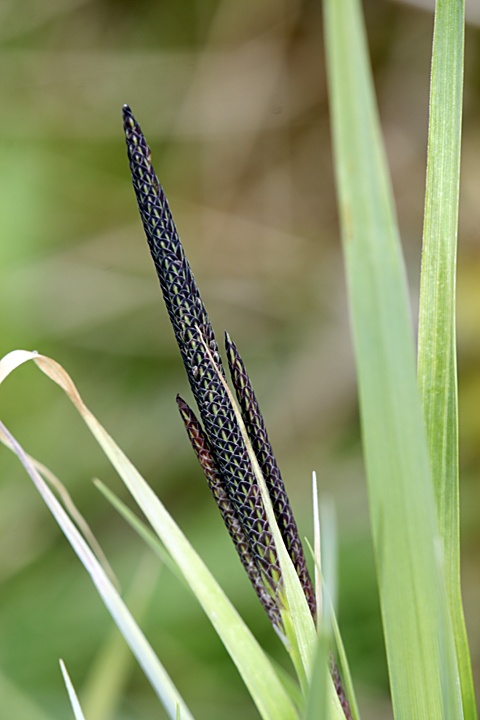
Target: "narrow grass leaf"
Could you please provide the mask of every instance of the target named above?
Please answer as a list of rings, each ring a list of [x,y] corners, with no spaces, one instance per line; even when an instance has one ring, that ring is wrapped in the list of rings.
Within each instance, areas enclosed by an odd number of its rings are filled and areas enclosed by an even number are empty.
[[[68,513],[82,534],[104,569],[109,578],[118,591],[121,592],[120,584],[103,551],[86,521],[78,510],[63,483],[45,466],[27,453],[25,454],[29,461],[41,475],[56,492]],[[3,444],[14,452],[16,451],[6,436],[0,434],[0,439]]]
[[[345,689],[350,705],[353,720],[360,720],[360,714],[357,701],[347,656],[335,612],[333,607],[330,602],[331,612],[331,619],[336,648],[338,653],[339,663],[342,674]],[[326,601],[329,602],[328,598]]]
[[[460,569],[458,446],[458,403],[456,353],[455,299],[461,136],[464,38],[464,0],[441,0],[436,6],[431,79],[428,154],[420,297],[418,352],[418,379],[429,444],[431,464],[436,497],[440,532],[443,542],[445,561],[445,579],[450,612],[454,633],[464,709],[465,720],[476,720],[477,715],[470,658],[461,598]]]
[[[97,559],[59,502],[29,459],[20,445],[0,420],[0,440],[5,437],[32,480],[49,509],[95,584],[98,592],[146,675],[170,717],[174,719],[177,703],[180,703],[184,711],[185,720],[193,720],[193,717],[145,637],[142,633]]]
[[[322,631],[318,639],[316,651],[312,668],[312,673],[309,692],[306,703],[306,709],[302,720],[330,720],[331,716],[328,700],[328,682],[329,678],[328,661],[328,655],[329,651],[327,638]]]
[[[351,674],[336,615],[335,609],[330,595],[329,586],[322,574],[322,554],[321,549],[325,547],[325,555],[336,559],[336,552],[335,523],[334,519],[325,523],[323,519],[327,515],[333,512],[333,507],[330,501],[322,501],[322,513],[319,512],[316,474],[314,471],[313,476],[314,524],[315,550],[311,548],[310,543],[306,541],[315,563],[315,575],[318,580],[319,592],[322,596],[323,613],[320,626],[331,644],[333,638],[337,649],[344,693],[348,701],[353,720],[360,720],[360,716]],[[337,560],[329,560],[329,564],[334,568]],[[331,528],[325,532],[325,524]],[[322,525],[320,523],[320,514],[322,514]]]
[[[269,658],[282,684],[298,709],[302,711],[304,707],[305,698],[297,680],[277,661],[274,658],[270,657]]]
[[[54,488],[70,516],[75,523],[103,567],[106,573],[118,591],[121,592],[120,584],[110,564],[101,547],[85,519],[79,511],[65,486],[46,466],[29,456],[29,458],[45,480]]]
[[[316,472],[312,472],[312,490],[313,512],[314,546],[312,553],[315,564],[314,579],[315,577],[315,592],[317,608],[317,616],[316,620],[317,628],[317,634],[320,630],[323,614],[323,602],[321,576],[321,534],[318,501],[318,488]]]
[[[158,538],[156,534],[152,532],[132,510],[111,490],[101,481],[97,479],[93,483],[111,504],[144,541],[186,589],[191,590],[179,568]]]
[[[380,131],[360,4],[358,0],[324,0],[327,55],[335,162],[343,243],[357,368],[362,428],[374,547],[394,713],[396,720],[436,720],[443,717],[445,682],[456,701],[448,720],[458,720],[462,717],[461,700],[457,691],[458,679],[452,659],[453,644],[442,581],[435,555],[435,540],[439,536],[428,449],[416,378],[415,355],[406,281],[398,234],[392,193]],[[442,674],[445,656],[449,672]]]
[[[8,354],[0,364],[0,379],[23,362],[32,359],[39,368],[65,391],[74,404],[94,436],[178,566],[216,630],[240,673],[261,715],[264,720],[297,720],[298,715],[292,702],[275,673],[267,657],[218,584],[158,498],[136,469],[84,404],[73,382],[62,366],[50,358],[35,353],[19,350]],[[183,701],[179,701],[182,709],[182,720],[188,720],[191,716]],[[171,717],[175,717],[175,708],[168,707],[174,711]]]
[[[75,720],[85,720],[85,717],[82,711],[75,689],[72,683],[67,670],[64,663],[62,659],[59,660],[60,666],[67,690],[72,708],[75,716]]]
[[[336,612],[337,606],[337,567],[338,563],[337,550],[337,536],[335,510],[331,496],[322,496],[320,500],[320,521],[321,543],[321,563],[324,593],[330,600],[325,609],[324,615],[326,628],[325,631],[328,637],[332,634],[331,619],[331,613],[332,607]]]
[[[134,659],[127,644],[115,625],[112,625],[111,629],[91,664],[87,678],[83,685],[81,694],[83,707],[85,715],[88,720],[113,720],[129,679],[134,663]],[[141,623],[151,602],[161,567],[156,558],[146,549],[126,593],[126,602],[137,622]]]

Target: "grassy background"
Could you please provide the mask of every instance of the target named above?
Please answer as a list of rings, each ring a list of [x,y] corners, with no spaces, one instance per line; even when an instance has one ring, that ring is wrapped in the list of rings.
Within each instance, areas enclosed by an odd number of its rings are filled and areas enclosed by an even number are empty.
[[[53,356],[71,373],[88,405],[152,484],[269,651],[282,659],[282,651],[238,563],[184,433],[174,398],[189,391],[136,210],[121,127],[121,104],[129,102],[151,144],[155,167],[167,194],[188,256],[219,339],[226,327],[241,351],[254,383],[302,533],[310,535],[310,471],[316,468],[322,489],[335,496],[340,538],[340,620],[365,718],[390,717],[359,436],[353,365],[334,192],[325,82],[320,3],[295,1],[99,2],[29,0],[3,4],[1,28],[0,127],[0,330],[1,354],[19,346]],[[66,695],[56,661],[62,655],[80,691],[111,624],[90,582],[13,457],[4,449],[0,454],[0,672],[53,719],[68,716]],[[480,439],[480,183],[480,30],[467,25],[464,134],[459,243],[458,306],[462,520],[464,598],[477,687],[480,683],[479,565]],[[373,65],[409,274],[414,316],[417,312],[427,134],[428,87],[433,18],[430,12],[378,0],[365,4]],[[93,488],[90,479],[97,475],[123,495],[122,487],[67,400],[32,367],[21,368],[1,389],[2,418],[28,450],[61,477],[91,524],[125,586],[143,555],[142,545]],[[197,605],[165,570],[142,626],[197,718],[248,718],[255,712],[241,681]],[[165,717],[141,674],[134,666],[117,717]]]

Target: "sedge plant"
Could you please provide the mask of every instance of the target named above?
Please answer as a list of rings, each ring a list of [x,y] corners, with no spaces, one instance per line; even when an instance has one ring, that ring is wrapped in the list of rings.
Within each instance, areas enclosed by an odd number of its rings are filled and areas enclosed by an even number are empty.
[[[458,448],[454,305],[463,68],[464,9],[462,0],[437,0],[432,61],[429,137],[417,370],[405,272],[375,100],[360,0],[323,0],[335,167],[357,371],[363,440],[381,608],[395,720],[476,720],[477,716],[460,589],[458,483]],[[359,714],[345,654],[328,592],[315,594],[294,517],[246,368],[232,339],[226,334],[225,349],[234,392],[228,385],[214,333],[177,233],[165,196],[153,169],[149,147],[128,105],[122,112],[132,179],[144,228],[199,416],[177,395],[177,404],[189,438],[249,579],[274,628],[292,658],[300,690],[296,693],[281,683],[277,671],[162,503],[85,405],[70,377],[53,359],[21,350],[10,353],[0,362],[0,382],[19,365],[30,359],[68,394],[148,520],[154,534],[101,484],[102,491],[193,591],[232,658],[264,720],[358,720]],[[2,424],[1,439],[17,454],[93,580],[101,596],[172,720],[194,717],[92,550],[44,480],[47,472],[30,457]],[[65,666],[61,664],[76,717],[84,717]],[[331,653],[334,636],[341,670]]]

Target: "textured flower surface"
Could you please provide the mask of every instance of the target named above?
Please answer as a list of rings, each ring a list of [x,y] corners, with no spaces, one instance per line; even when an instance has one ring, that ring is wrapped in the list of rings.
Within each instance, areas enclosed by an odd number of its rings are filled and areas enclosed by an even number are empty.
[[[225,374],[213,330],[182,246],[163,190],[152,167],[150,150],[142,132],[129,107],[124,105],[123,114],[125,135],[133,184],[142,221],[175,335],[199,411],[201,423],[184,400],[177,395],[177,403],[190,440],[247,574],[275,629],[283,636],[282,610],[283,586],[280,567],[274,541],[247,448],[225,382]],[[264,477],[280,532],[304,590],[311,613],[315,616],[315,598],[296,524],[252,386],[243,362],[233,342],[226,334],[226,350],[230,372],[246,431]],[[345,700],[338,679],[338,672],[333,664],[332,672],[342,705]]]
[[[223,382],[224,372],[215,336],[183,249],[164,194],[152,167],[150,150],[142,133],[129,108],[125,106],[123,111],[125,133],[133,183],[142,220],[169,314],[195,399],[198,406],[204,429],[183,400],[179,399],[179,405],[189,436],[243,563],[247,569],[254,563],[256,574],[247,570],[256,591],[263,585],[261,599],[273,623],[279,628],[280,614],[274,611],[275,602],[281,607],[281,572],[273,539],[246,446],[229,397]],[[236,348],[227,335],[227,352],[233,380],[249,435],[266,480],[279,526],[288,550],[301,579],[311,611],[315,613],[314,594],[294,519],[248,376]],[[241,527],[241,541],[238,531]]]

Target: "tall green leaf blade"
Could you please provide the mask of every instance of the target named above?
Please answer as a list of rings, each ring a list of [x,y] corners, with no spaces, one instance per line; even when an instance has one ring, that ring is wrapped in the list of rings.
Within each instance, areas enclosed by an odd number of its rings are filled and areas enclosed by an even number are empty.
[[[431,465],[439,520],[439,529],[444,545],[446,587],[455,640],[465,718],[472,720],[477,718],[471,666],[461,597],[460,574],[458,459],[458,408],[455,315],[455,290],[460,164],[464,39],[464,0],[438,0],[436,7],[431,80],[429,137],[420,301],[418,351],[418,379],[430,450]]]
[[[0,440],[15,453],[32,480],[36,488],[87,571],[104,603],[150,682],[170,718],[174,718],[178,704],[182,707],[182,716],[187,720],[193,720],[193,716],[179,694],[175,686],[136,623],[110,579],[83,537],[51,490],[43,479],[32,461],[20,445],[0,421]],[[5,372],[0,360],[0,383]],[[36,354],[19,351],[24,358]]]
[[[328,694],[327,687],[329,675],[328,668],[328,641],[325,634],[321,633],[318,639],[316,652],[313,663],[310,685],[310,689],[307,697],[305,713],[302,720],[318,720],[319,718],[327,720],[331,720],[330,708],[328,702]]]
[[[436,556],[437,520],[427,444],[417,385],[414,347],[405,274],[398,234],[392,194],[381,137],[360,4],[357,0],[324,0],[331,110],[340,214],[357,366],[364,447],[377,571],[395,720],[430,720],[449,716],[449,720],[462,717],[453,645],[440,566]]]
[[[185,536],[151,488],[85,405],[68,373],[56,361],[35,352],[19,350],[11,352],[0,360],[0,383],[15,369],[31,359],[52,380],[64,390],[79,412],[88,427],[162,541],[212,623],[242,677],[263,720],[298,720],[298,713],[263,650]],[[40,491],[55,516],[74,548],[81,545],[84,558],[89,558],[85,568],[100,566],[65,512],[19,446],[7,442],[16,452]],[[167,695],[169,709],[180,704],[182,719],[192,717],[180,697],[177,702],[178,694],[152,650],[146,647],[146,641],[135,625],[135,642],[139,636],[144,651],[136,656],[160,697]],[[121,601],[108,579],[98,582],[92,577],[109,610],[116,609]],[[153,668],[151,672],[142,663],[142,659],[148,659]],[[104,577],[104,572],[100,567],[98,577]],[[0,441],[2,438],[2,425],[0,421]],[[103,593],[108,588],[108,597]],[[121,626],[116,616],[117,625]]]

